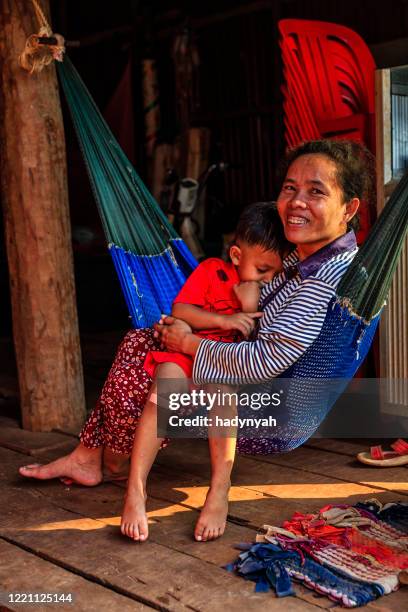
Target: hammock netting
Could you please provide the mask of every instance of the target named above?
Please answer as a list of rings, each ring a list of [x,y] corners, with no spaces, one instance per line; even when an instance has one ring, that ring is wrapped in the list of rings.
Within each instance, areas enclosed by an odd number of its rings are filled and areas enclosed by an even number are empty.
[[[364,243],[339,284],[336,297],[330,303],[320,335],[299,360],[280,376],[285,379],[291,379],[281,409],[282,417],[272,439],[242,437],[238,442],[239,451],[249,453],[290,451],[306,441],[317,429],[334,403],[365,358],[371,344],[407,232],[408,222],[408,171],[393,193]],[[123,289],[134,327],[148,327],[164,313],[170,312],[172,301],[187,277],[197,264],[193,257],[143,183],[115,139],[70,60],[65,56],[64,62],[58,65],[58,72],[85,160],[111,253]],[[270,385],[279,383],[276,379]]]
[[[197,263],[138,175],[109,128],[82,80],[69,58],[65,57],[64,62],[57,64],[60,79],[82,151],[112,258],[120,281],[134,327],[149,327],[160,318],[161,313],[170,314],[173,299]]]

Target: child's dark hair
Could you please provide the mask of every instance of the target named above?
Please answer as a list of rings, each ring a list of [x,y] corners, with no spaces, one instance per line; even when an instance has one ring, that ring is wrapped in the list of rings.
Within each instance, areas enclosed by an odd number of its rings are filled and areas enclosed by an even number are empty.
[[[262,247],[266,250],[273,250],[278,252],[282,257],[286,255],[293,245],[286,240],[282,223],[280,219],[277,211],[275,202],[258,202],[249,205],[244,209],[239,218],[234,240],[234,242],[244,242],[250,245],[258,245]]]

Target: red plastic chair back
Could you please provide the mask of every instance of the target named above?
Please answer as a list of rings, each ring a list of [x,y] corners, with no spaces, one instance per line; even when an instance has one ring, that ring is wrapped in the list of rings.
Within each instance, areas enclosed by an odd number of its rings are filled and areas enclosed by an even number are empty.
[[[279,29],[282,37],[281,44],[285,62],[293,76],[303,74],[303,83],[307,82],[308,87],[305,92],[314,111],[317,121],[335,119],[358,113],[374,113],[374,79],[375,63],[368,48],[359,35],[346,27],[331,23],[293,19],[279,21]]]

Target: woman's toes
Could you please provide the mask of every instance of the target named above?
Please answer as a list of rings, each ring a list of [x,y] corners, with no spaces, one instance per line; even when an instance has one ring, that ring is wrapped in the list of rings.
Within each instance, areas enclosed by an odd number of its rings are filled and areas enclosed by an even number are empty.
[[[137,542],[139,539],[139,530],[138,525],[132,525],[132,531],[131,529],[132,536],[131,534],[132,539],[136,540]]]
[[[208,541],[209,537],[209,529],[207,528],[205,528],[203,532],[202,539],[202,541]]]
[[[202,541],[203,538],[204,526],[198,523],[196,526],[195,533],[195,539],[198,541]]]
[[[122,527],[121,525],[121,530],[122,534],[128,537],[132,537],[130,533],[130,524],[128,523],[123,523]]]
[[[19,469],[19,472],[24,475],[25,474],[31,474],[39,468],[41,467],[41,464],[35,463],[37,464],[30,464],[25,466],[21,466]]]

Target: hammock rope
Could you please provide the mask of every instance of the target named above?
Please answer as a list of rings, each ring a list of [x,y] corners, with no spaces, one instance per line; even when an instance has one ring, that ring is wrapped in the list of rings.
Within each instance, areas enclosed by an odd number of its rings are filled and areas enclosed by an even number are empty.
[[[54,34],[51,27],[46,18],[44,13],[37,0],[31,0],[36,16],[39,28],[39,32],[28,37],[26,41],[24,50],[19,57],[19,61],[22,68],[26,70],[31,74],[39,72],[46,66],[52,63],[54,60],[62,62],[65,51],[65,39],[59,34]],[[39,41],[44,37],[49,38],[48,44],[43,44]]]

